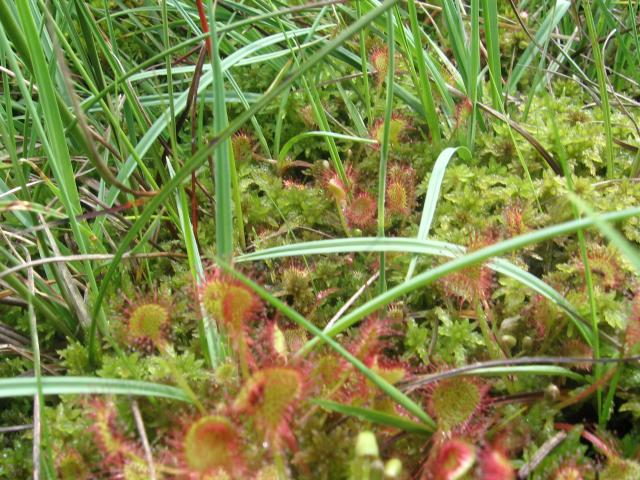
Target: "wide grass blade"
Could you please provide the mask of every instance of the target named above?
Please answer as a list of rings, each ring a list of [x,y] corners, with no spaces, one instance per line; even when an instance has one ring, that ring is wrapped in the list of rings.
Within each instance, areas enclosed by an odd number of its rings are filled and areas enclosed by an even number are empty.
[[[364,252],[393,252],[440,256],[448,258],[458,258],[466,252],[465,248],[455,244],[431,240],[424,240],[404,238],[391,238],[387,237],[382,240],[375,237],[356,238],[316,241],[272,248],[237,257],[237,261],[252,261],[304,255]],[[487,267],[513,279],[553,302],[567,314],[588,344],[593,345],[594,338],[586,322],[572,305],[555,289],[535,276],[503,258],[495,258],[487,262]]]
[[[423,105],[425,118],[429,127],[433,142],[437,144],[441,141],[441,131],[430,81],[428,74],[425,56],[421,40],[421,32],[419,28],[415,4],[415,0],[408,0],[407,4],[412,36],[413,34],[413,50],[418,68],[419,81],[416,85]]]
[[[456,153],[468,160],[472,153],[464,147],[458,147],[454,148],[450,147],[442,151],[435,162],[429,181],[418,231],[417,240],[426,240],[428,236],[435,213],[436,208],[442,183],[446,169],[450,161]],[[412,277],[417,263],[417,257],[413,257],[411,261],[405,279],[408,280]]]
[[[62,395],[127,395],[166,398],[190,403],[189,397],[181,390],[171,386],[141,381],[92,377],[83,377],[67,376],[61,377],[41,376],[42,391],[45,396]],[[31,377],[0,378],[0,398],[9,398],[25,396],[34,396],[37,392],[36,378]]]
[[[574,232],[596,224],[592,218],[571,221],[535,231],[506,240],[475,251],[424,272],[405,282],[372,299],[343,317],[326,333],[332,337],[348,328],[363,318],[393,301],[400,296],[405,295],[419,288],[426,286],[447,275],[463,268],[478,264],[491,258],[506,253],[561,235]],[[634,216],[640,215],[640,207],[636,207],[600,215],[600,219],[608,221],[618,221]],[[298,353],[306,353],[320,341],[316,338],[308,342]]]
[[[491,89],[492,104],[495,109],[501,110],[502,104],[503,86],[502,86],[500,42],[498,23],[499,18],[497,0],[483,0],[483,15],[486,47],[487,53],[487,62],[491,76],[495,81],[495,88]]]
[[[232,177],[236,177],[236,190],[237,188],[237,175],[234,162],[230,153],[231,145],[228,137],[220,140],[213,151],[215,169],[212,173],[215,181],[215,221],[217,254],[228,261],[231,257],[233,252],[233,212]],[[224,83],[219,46],[219,40],[216,28],[216,8],[211,0],[209,0],[209,22],[211,30],[211,63],[213,75],[212,80],[214,95],[214,136],[218,135],[228,127],[228,121],[225,100]]]
[[[546,43],[551,35],[553,30],[562,19],[568,10],[571,4],[568,0],[557,0],[547,17],[543,21],[535,36],[535,42],[530,43],[529,45],[521,55],[510,76],[507,88],[507,94],[513,94],[517,85],[520,81],[539,50],[538,46]]]

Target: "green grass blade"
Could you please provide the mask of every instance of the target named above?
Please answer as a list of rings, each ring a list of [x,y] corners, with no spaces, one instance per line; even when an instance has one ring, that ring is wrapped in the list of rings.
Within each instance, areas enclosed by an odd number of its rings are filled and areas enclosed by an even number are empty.
[[[485,37],[487,56],[487,61],[491,77],[495,80],[495,89],[491,88],[491,95],[493,107],[498,110],[501,110],[503,93],[500,56],[501,58],[498,22],[499,16],[498,11],[497,0],[483,0],[483,14]]]
[[[99,291],[94,304],[94,312],[99,311],[110,282],[118,267],[117,266],[120,260],[138,234],[153,215],[156,209],[161,206],[168,197],[191,173],[195,169],[205,162],[210,154],[222,140],[228,138],[256,113],[282,93],[294,82],[315,67],[318,63],[364,27],[393,7],[397,0],[387,0],[377,8],[363,16],[336,36],[297,69],[290,74],[279,84],[275,86],[250,108],[231,121],[228,127],[204,148],[185,161],[184,165],[168,183],[149,202],[122,240],[115,254],[112,262],[102,281],[102,286]],[[95,325],[89,340],[90,344],[89,352],[95,352]]]
[[[383,132],[380,149],[380,156],[378,178],[377,207],[377,235],[381,238],[385,236],[385,205],[387,174],[387,167],[391,145],[390,144],[391,125],[393,110],[395,70],[395,49],[393,13],[391,9],[387,14],[387,62],[386,97],[384,117]],[[387,288],[386,281],[386,268],[384,251],[379,256],[379,267],[380,275],[379,280],[380,292],[384,292]]]
[[[499,255],[520,249],[526,246],[579,230],[595,224],[593,219],[580,219],[556,225],[518,236],[478,250],[421,273],[409,281],[403,283],[372,299],[343,317],[326,333],[332,337],[348,328],[366,316],[372,313],[403,295],[430,284],[447,275],[463,268],[477,264]],[[640,214],[640,206],[615,212],[600,215],[601,220],[612,221],[621,220]],[[318,338],[309,342],[298,352],[306,353],[319,342]]]
[[[359,35],[359,51],[361,64],[363,92],[365,107],[366,118],[369,126],[373,120],[373,117],[371,101],[371,96],[369,80],[369,72],[366,47],[367,30],[365,26],[361,31]],[[362,16],[362,0],[356,0],[356,19]]]
[[[349,416],[355,417],[375,424],[398,429],[410,433],[425,435],[429,435],[433,432],[433,428],[407,419],[399,416],[383,412],[365,408],[342,404],[337,402],[321,399],[313,399],[313,403],[327,410]]]
[[[233,213],[232,176],[237,177],[233,160],[230,154],[230,142],[227,138],[220,140],[213,151],[215,170],[212,174],[215,181],[215,221],[217,254],[228,261],[233,253]],[[211,0],[209,0],[209,22],[211,30],[211,59],[214,100],[214,135],[218,135],[228,127],[228,121],[225,101],[224,82],[219,47],[219,40],[216,28],[216,8]]]
[[[440,124],[438,119],[430,81],[427,70],[426,62],[421,40],[421,33],[418,24],[415,0],[408,0],[407,4],[411,30],[413,37],[413,52],[415,56],[418,68],[419,82],[416,87],[419,91],[420,96],[424,110],[424,115],[430,130],[431,136],[434,143],[438,144],[441,139],[441,133]]]
[[[428,414],[415,402],[382,377],[369,368],[360,360],[354,356],[350,352],[297,312],[262,287],[238,272],[234,271],[225,264],[220,264],[226,271],[255,291],[257,295],[274,307],[282,314],[324,342],[341,356],[392,399],[423,422],[427,427],[435,429],[435,424]]]
[[[467,80],[469,77],[468,73],[470,68],[469,63],[469,58],[466,46],[466,37],[462,20],[463,16],[454,0],[443,0],[442,4],[444,16],[447,28],[448,36],[454,56],[458,65],[458,70],[463,79]],[[469,94],[468,89],[466,94]],[[469,86],[467,83],[467,90]]]
[[[513,94],[517,85],[538,52],[538,45],[542,45],[547,42],[554,29],[562,19],[568,10],[571,4],[568,0],[557,0],[549,15],[543,21],[535,36],[535,43],[531,43],[520,56],[518,62],[511,73],[507,88],[507,94]]]
[[[41,376],[43,394],[47,396],[56,395],[91,395],[95,394],[114,395],[128,395],[165,398],[186,402],[190,402],[189,398],[182,390],[171,386],[142,381],[89,377],[81,377],[67,376],[61,377]],[[36,379],[31,377],[0,378],[0,398],[10,398],[35,395],[37,390]]]
[[[480,80],[480,22],[479,18],[480,0],[471,0],[471,35],[469,51],[467,78],[467,91],[472,107],[469,123],[467,140],[469,149],[473,151],[475,144],[475,138],[478,119],[478,107],[479,95],[478,88]]]
[[[428,236],[435,212],[443,179],[448,165],[453,156],[457,153],[463,158],[470,159],[471,152],[464,147],[449,147],[442,151],[438,157],[435,163],[430,177],[421,217],[417,238],[419,240],[426,240]],[[409,280],[413,275],[417,262],[417,257],[413,257],[411,261],[407,272],[405,280]]]
[[[588,0],[583,0],[582,4],[585,15],[588,33],[591,42],[592,50],[598,81],[603,119],[605,129],[606,145],[607,177],[614,178],[614,163],[613,138],[611,116],[611,111],[609,103],[609,96],[607,87],[606,68],[600,47],[599,36],[596,29],[592,12],[591,2]],[[637,56],[640,52],[636,52]]]

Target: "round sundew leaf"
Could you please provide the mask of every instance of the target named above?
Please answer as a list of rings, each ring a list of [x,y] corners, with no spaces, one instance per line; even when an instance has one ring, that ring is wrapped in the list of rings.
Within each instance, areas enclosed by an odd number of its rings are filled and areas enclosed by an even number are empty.
[[[184,438],[183,448],[186,465],[191,470],[202,473],[215,471],[221,469],[227,472],[233,472],[239,470],[242,464],[239,449],[240,440],[235,428],[225,417],[210,415],[201,418],[190,426]]]
[[[223,282],[216,279],[213,279],[206,282],[201,288],[200,294],[201,300],[207,313],[214,318],[220,318],[222,311],[222,307],[221,300],[226,289],[226,284]]]
[[[155,343],[161,341],[163,334],[163,327],[169,322],[169,310],[164,306],[157,303],[145,303],[134,308],[129,315],[129,333],[133,338],[143,337],[147,337]]]
[[[610,458],[605,469],[600,472],[600,479],[605,480],[631,480],[640,478],[640,463],[633,460],[630,460],[615,457]]]
[[[483,453],[481,457],[481,462],[482,480],[515,480],[516,474],[514,469],[508,457],[500,450],[491,448]]]
[[[238,133],[232,137],[232,146],[235,160],[237,165],[240,165],[246,163],[253,158],[253,149],[252,142],[250,138],[247,134],[243,133]]]
[[[356,196],[350,204],[346,212],[347,218],[350,224],[354,226],[363,228],[373,224],[375,220],[376,206],[376,202],[368,193],[362,192]]]
[[[387,188],[387,206],[389,211],[393,213],[408,213],[408,203],[407,192],[403,184],[399,182],[391,182]]]
[[[242,285],[229,278],[215,276],[206,281],[200,291],[200,297],[205,309],[209,315],[218,321],[224,323],[227,328],[237,333],[243,329],[245,322],[249,321],[259,305],[259,300],[254,293]]]
[[[236,331],[240,330],[245,322],[249,320],[255,307],[256,301],[255,295],[245,287],[236,285],[229,285],[224,294],[222,301],[222,319],[229,328]]]
[[[301,398],[303,391],[303,379],[301,373],[291,368],[277,367],[264,369],[256,372],[249,378],[236,398],[234,406],[236,410],[248,412],[253,415],[267,437],[275,437],[286,424],[291,407]]]
[[[433,414],[437,420],[438,428],[444,431],[451,431],[463,427],[469,422],[474,414],[481,405],[483,394],[480,386],[473,381],[462,377],[457,377],[440,381],[433,389],[430,399],[429,406]]]
[[[387,48],[383,47],[384,48],[378,48],[374,50],[370,57],[370,60],[377,73],[378,78],[382,79],[386,76],[388,68],[389,58],[389,53]]]
[[[466,478],[466,474],[469,472],[476,460],[476,454],[475,447],[464,441],[456,438],[453,438],[446,441],[440,446],[433,466],[434,474],[434,480],[459,480]]]

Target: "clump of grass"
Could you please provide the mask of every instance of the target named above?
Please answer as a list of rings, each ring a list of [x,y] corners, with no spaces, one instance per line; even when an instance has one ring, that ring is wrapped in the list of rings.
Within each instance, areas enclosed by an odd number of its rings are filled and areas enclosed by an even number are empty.
[[[8,355],[0,365],[3,418],[1,471],[12,477],[85,478],[94,474],[127,478],[402,478],[402,474],[428,478],[515,478],[515,465],[532,478],[637,478],[640,410],[635,380],[639,336],[638,258],[638,116],[636,110],[637,7],[631,1],[617,5],[559,2],[443,1],[439,8],[413,1],[284,3],[152,2],[140,7],[128,2],[0,2],[0,314],[0,339]]]

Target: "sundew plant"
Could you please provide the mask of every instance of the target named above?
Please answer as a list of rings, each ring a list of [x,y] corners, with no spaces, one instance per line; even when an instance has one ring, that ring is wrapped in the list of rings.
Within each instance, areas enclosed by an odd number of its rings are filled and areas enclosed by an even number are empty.
[[[236,0],[0,0],[0,479],[383,480],[640,480],[640,34],[640,6],[636,0]]]

